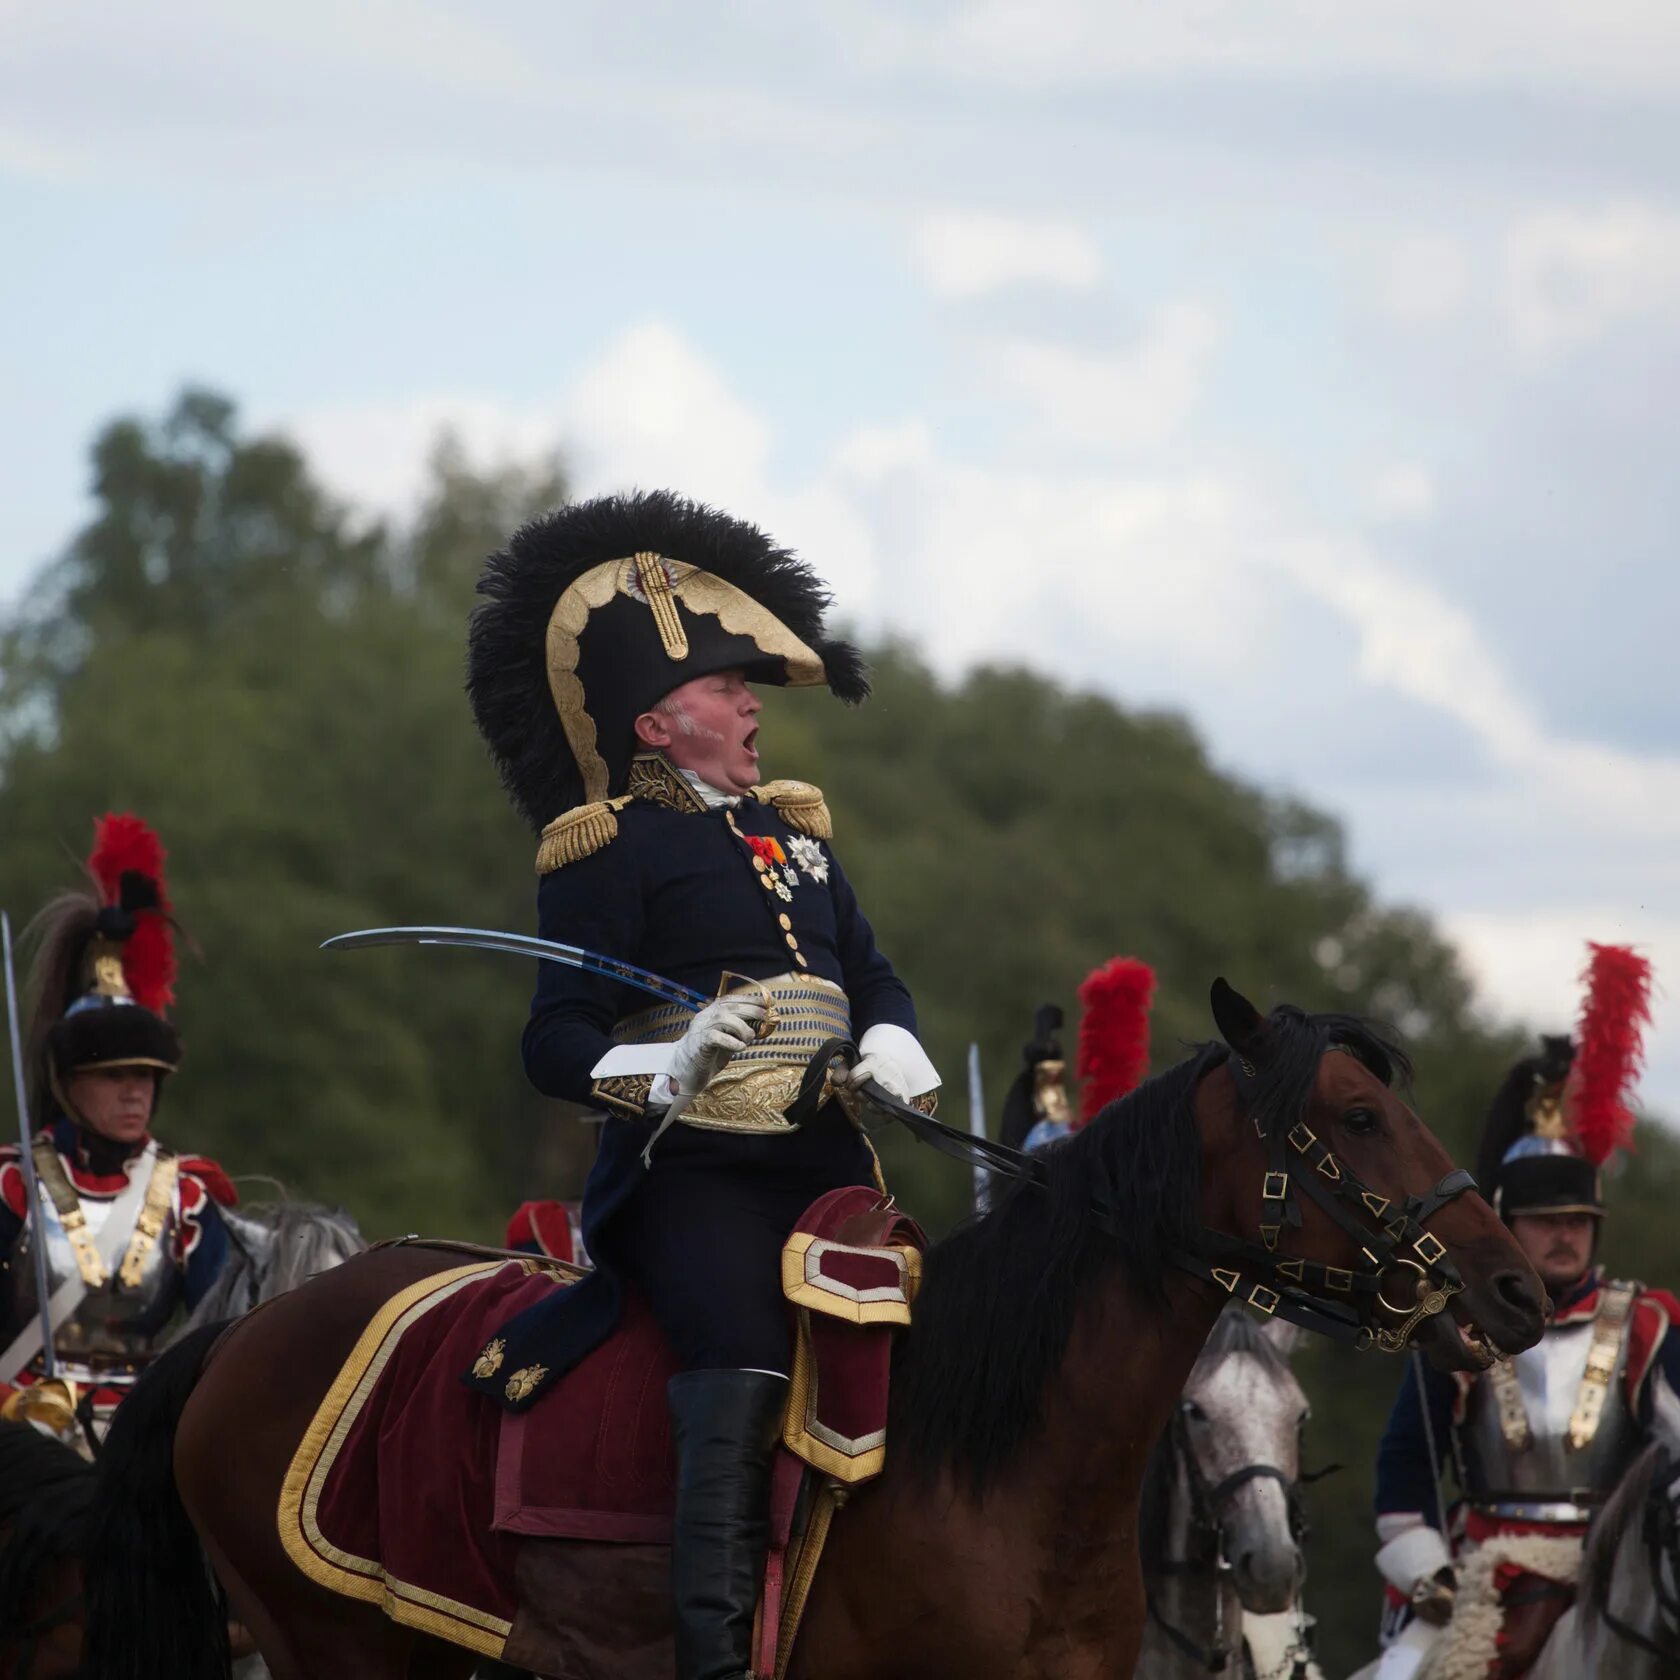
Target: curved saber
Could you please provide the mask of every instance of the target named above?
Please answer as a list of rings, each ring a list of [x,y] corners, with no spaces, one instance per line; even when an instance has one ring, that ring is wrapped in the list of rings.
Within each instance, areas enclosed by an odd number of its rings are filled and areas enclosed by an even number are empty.
[[[696,1011],[714,1001],[711,997],[628,962],[596,953],[581,947],[517,933],[449,926],[401,926],[346,932],[323,941],[321,949],[356,949],[382,945],[411,944],[466,947],[534,958],[618,981]]]
[[[57,1376],[47,1265],[46,1211],[34,1164],[32,1130],[29,1119],[9,916],[0,911],[0,957],[3,961],[7,1019],[15,1097],[21,1141],[19,1164],[24,1181],[27,1213],[35,1222],[30,1245],[33,1251],[37,1303],[42,1335],[41,1353],[43,1373],[49,1380]],[[0,1380],[11,1380],[13,1373],[0,1373]]]

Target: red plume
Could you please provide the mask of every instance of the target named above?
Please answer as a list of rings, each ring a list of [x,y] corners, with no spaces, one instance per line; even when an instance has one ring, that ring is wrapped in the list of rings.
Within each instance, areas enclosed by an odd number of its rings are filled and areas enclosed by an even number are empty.
[[[123,971],[135,1002],[160,1014],[173,1003],[176,969],[169,899],[163,870],[166,854],[154,830],[131,813],[113,813],[96,820],[95,841],[88,865],[106,905],[121,905],[135,915],[135,930],[123,947]]]
[[[1590,958],[1583,976],[1587,989],[1578,1028],[1578,1050],[1574,1065],[1573,1117],[1575,1130],[1585,1156],[1601,1166],[1616,1149],[1629,1144],[1635,1123],[1626,1099],[1643,1062],[1643,1028],[1651,1021],[1650,996],[1652,964],[1629,947],[1589,943]]]
[[[1088,1123],[1106,1104],[1138,1086],[1147,1070],[1149,1047],[1149,1011],[1156,980],[1150,967],[1137,959],[1120,957],[1093,971],[1080,985],[1078,994],[1083,1010],[1079,1031],[1076,1070],[1081,1087],[1080,1124]]]

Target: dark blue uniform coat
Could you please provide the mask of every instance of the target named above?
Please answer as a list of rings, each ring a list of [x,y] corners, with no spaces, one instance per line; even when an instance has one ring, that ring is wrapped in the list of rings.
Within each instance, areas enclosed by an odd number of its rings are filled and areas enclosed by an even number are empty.
[[[609,1117],[584,1195],[583,1236],[597,1269],[588,1279],[518,1316],[498,1333],[507,1345],[495,1375],[470,1381],[508,1406],[507,1373],[540,1364],[546,1374],[525,1405],[613,1330],[626,1281],[642,1291],[686,1368],[788,1369],[788,1329],[779,1283],[779,1248],[805,1207],[831,1188],[873,1182],[873,1156],[836,1105],[794,1135],[749,1136],[674,1126],[659,1139],[648,1167],[640,1159],[654,1128],[649,1120]],[[537,893],[541,935],[630,961],[712,997],[726,972],[755,978],[806,971],[845,988],[855,1040],[879,1022],[917,1030],[913,1001],[882,952],[828,843],[817,842],[824,879],[798,863],[797,834],[774,808],[748,800],[734,810],[735,833],[721,811],[691,812],[639,800],[618,813],[618,835],[600,851],[545,875]],[[659,1001],[610,980],[543,963],[522,1047],[527,1075],[544,1094],[598,1107],[591,1070],[612,1045],[613,1024]],[[779,839],[797,880],[787,900],[763,888],[744,835]]]

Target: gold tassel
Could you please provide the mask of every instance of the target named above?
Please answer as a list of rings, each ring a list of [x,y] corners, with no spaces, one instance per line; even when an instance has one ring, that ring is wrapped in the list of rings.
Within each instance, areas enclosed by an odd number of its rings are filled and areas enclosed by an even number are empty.
[[[811,784],[795,780],[776,780],[754,789],[755,797],[762,803],[772,805],[791,827],[815,839],[832,839],[833,832],[831,813],[820,789]]]
[[[545,874],[592,855],[610,843],[616,836],[618,829],[616,812],[629,801],[624,798],[581,805],[562,814],[542,830],[537,858],[537,873]]]
[[[651,610],[667,656],[675,662],[688,658],[690,647],[680,617],[665,561],[654,553],[638,553],[633,558],[641,587]]]

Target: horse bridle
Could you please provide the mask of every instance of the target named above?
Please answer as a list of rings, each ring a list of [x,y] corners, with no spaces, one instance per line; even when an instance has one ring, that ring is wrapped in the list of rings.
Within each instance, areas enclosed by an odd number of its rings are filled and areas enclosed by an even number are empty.
[[[1259,1462],[1243,1466],[1211,1486],[1195,1452],[1186,1421],[1189,1401],[1181,1401],[1168,1424],[1167,1440],[1172,1457],[1183,1465],[1190,1496],[1189,1535],[1186,1555],[1178,1559],[1164,1558],[1152,1571],[1164,1577],[1188,1575],[1212,1562],[1218,1576],[1232,1569],[1225,1557],[1223,1519],[1225,1508],[1240,1489],[1261,1479],[1275,1481],[1284,1493],[1291,1536],[1298,1548],[1305,1542],[1307,1527],[1300,1489],[1340,1468],[1336,1463],[1292,1478],[1278,1466]],[[1223,1673],[1234,1651],[1224,1643],[1223,1594],[1217,1595],[1214,1645],[1205,1648],[1163,1616],[1153,1593],[1146,1592],[1147,1611],[1165,1636],[1183,1655],[1210,1673]]]
[[[1426,1222],[1459,1195],[1477,1189],[1473,1176],[1461,1168],[1449,1172],[1428,1192],[1398,1203],[1372,1189],[1347,1168],[1300,1117],[1286,1127],[1284,1117],[1262,1113],[1257,1069],[1234,1049],[1227,1064],[1241,1104],[1266,1148],[1259,1245],[1204,1228],[1197,1251],[1174,1251],[1172,1263],[1256,1308],[1360,1349],[1402,1352],[1420,1323],[1439,1313],[1465,1285],[1444,1244],[1426,1228]],[[1347,1269],[1277,1254],[1282,1228],[1301,1226],[1300,1195],[1314,1201],[1359,1247],[1366,1263]],[[1398,1268],[1416,1276],[1413,1301],[1390,1301],[1383,1293],[1385,1277]],[[1357,1054],[1345,1045],[1331,1044],[1325,1053]]]
[[[1171,1250],[1170,1263],[1257,1309],[1358,1348],[1402,1352],[1421,1321],[1440,1313],[1465,1286],[1443,1243],[1426,1229],[1426,1221],[1458,1196],[1477,1188],[1473,1176],[1461,1168],[1449,1172],[1428,1192],[1397,1204],[1369,1187],[1341,1163],[1301,1117],[1286,1127],[1280,1117],[1263,1115],[1257,1069],[1233,1049],[1226,1062],[1241,1101],[1268,1153],[1262,1184],[1261,1243],[1247,1242],[1203,1227],[1196,1250]],[[990,1173],[1044,1187],[1048,1181],[1044,1162],[1031,1155],[944,1124],[868,1081],[857,1094],[881,1114],[904,1125],[918,1140]],[[1299,1195],[1314,1201],[1358,1246],[1366,1262],[1349,1269],[1276,1253],[1282,1228],[1301,1224]],[[855,1063],[856,1046],[836,1037],[814,1053],[786,1118],[796,1126],[810,1118],[828,1095],[830,1065],[837,1058]],[[1384,1278],[1396,1268],[1415,1275],[1414,1300],[1394,1302],[1383,1296]],[[1115,1210],[1094,1198],[1091,1215],[1110,1231],[1120,1224]],[[1330,1044],[1325,1051],[1357,1055],[1346,1045]]]
[[[1670,1665],[1680,1659],[1680,1586],[1671,1587],[1665,1579],[1664,1564],[1669,1579],[1680,1585],[1680,1510],[1676,1506],[1675,1485],[1680,1473],[1666,1451],[1647,1494],[1641,1536],[1650,1564],[1657,1614],[1654,1638],[1614,1614],[1606,1601],[1600,1616],[1605,1625],[1619,1637]]]

